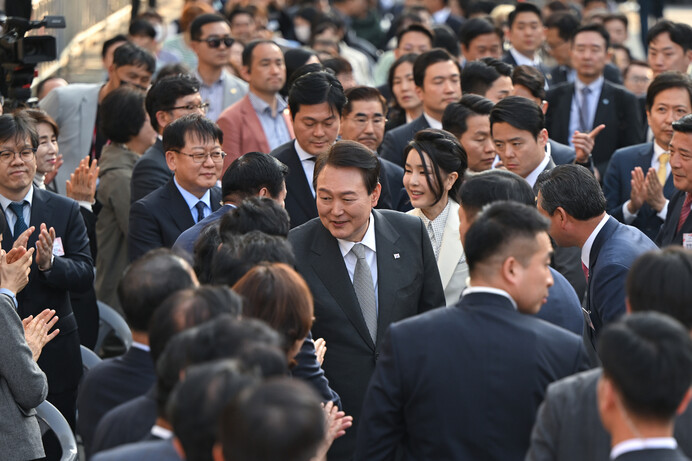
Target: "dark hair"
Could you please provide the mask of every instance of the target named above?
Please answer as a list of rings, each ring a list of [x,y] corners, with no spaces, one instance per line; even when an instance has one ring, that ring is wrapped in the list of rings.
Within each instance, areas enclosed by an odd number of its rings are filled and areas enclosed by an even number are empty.
[[[358,101],[376,101],[380,103],[382,107],[382,114],[386,116],[387,110],[387,106],[385,98],[382,95],[377,88],[366,86],[357,86],[346,90],[345,94],[347,101],[342,110],[341,115],[346,116],[352,112],[352,103]]]
[[[459,102],[450,103],[445,109],[442,119],[442,125],[444,130],[449,132],[459,138],[468,130],[467,119],[472,116],[479,115],[484,115],[488,116],[494,105],[494,103],[482,96],[475,94],[464,94]]]
[[[293,48],[285,51],[284,53],[284,57],[286,68],[286,76],[288,81],[296,70],[301,67],[313,56],[317,56],[315,52],[311,50],[303,48]]]
[[[126,86],[122,86],[109,93],[102,101],[100,105],[100,111],[99,126],[103,134],[111,141],[117,143],[127,143],[133,138],[137,136],[146,121],[146,113],[144,105],[145,95],[141,90]]]
[[[472,274],[479,264],[499,255],[504,255],[510,253],[524,264],[528,264],[528,260],[535,252],[535,245],[515,244],[516,239],[533,240],[539,233],[548,232],[550,222],[533,207],[509,201],[498,201],[484,207],[466,233],[464,244],[464,248],[469,269]]]
[[[606,325],[600,335],[598,347],[598,353],[603,369],[603,378],[609,379],[622,398],[625,408],[637,416],[661,422],[672,421],[683,398],[689,389],[692,382],[692,342],[689,331],[672,318],[657,312],[642,312],[625,316],[619,321]]]
[[[607,50],[610,45],[610,38],[609,34],[603,25],[598,23],[592,23],[579,26],[572,36],[572,43],[578,34],[582,33],[591,32],[595,32],[601,35],[604,40],[605,44],[604,50]]]
[[[537,6],[532,3],[526,2],[518,3],[514,10],[508,14],[508,27],[511,29],[516,18],[518,14],[523,13],[534,13],[542,23],[542,15],[540,10]]]
[[[447,50],[451,55],[455,57],[455,62],[459,62],[456,58],[462,55],[457,37],[454,31],[446,24],[436,24],[433,28],[434,38],[432,44],[432,48],[441,48]]]
[[[637,59],[632,59],[629,64],[625,69],[622,74],[623,80],[627,80],[626,79],[630,71],[633,66],[645,67],[646,68],[651,69],[651,66],[646,61]]]
[[[553,0],[548,2],[544,5],[544,9],[545,8],[552,13],[564,11],[569,11],[569,6],[568,6],[561,1],[559,0]],[[547,24],[547,19],[546,22]]]
[[[667,71],[657,75],[650,84],[647,91],[646,100],[646,110],[651,112],[656,96],[663,91],[674,88],[680,88],[686,90],[689,98],[689,103],[692,104],[692,81],[689,76],[675,71]]]
[[[353,68],[349,61],[344,58],[340,56],[337,56],[326,60],[322,63],[324,67],[333,71],[335,75],[346,73],[353,73]]]
[[[525,87],[530,92],[532,96],[541,100],[546,100],[545,82],[545,78],[541,71],[532,66],[525,65],[521,65],[515,67],[512,73],[512,81],[513,85],[520,85]]]
[[[659,250],[649,251],[638,257],[632,265],[627,277],[626,292],[632,312],[649,311],[657,311],[671,316],[684,325],[688,330],[692,330],[692,311],[689,307],[689,301],[692,297],[692,286],[689,282],[692,276],[692,251],[676,246],[670,246]]]
[[[511,77],[512,69],[510,65],[493,58],[484,58],[480,60],[469,62],[464,66],[461,75],[461,84],[464,94],[476,94],[484,96],[497,79],[503,76]]]
[[[213,122],[202,115],[198,114],[188,114],[174,121],[165,127],[163,134],[163,145],[164,151],[179,150],[185,147],[186,143],[186,138],[188,135],[198,137],[202,142],[218,141],[219,145],[223,143],[223,133],[219,127]]]
[[[194,243],[193,252],[193,268],[200,283],[205,284],[210,283],[212,278],[211,273],[211,264],[214,256],[222,242],[219,230],[220,224],[220,220],[216,220],[203,227]]]
[[[128,323],[133,330],[140,331],[147,331],[153,312],[167,296],[176,291],[193,286],[193,282],[188,263],[168,249],[161,248],[150,251],[132,263],[126,268],[118,285],[118,297]]]
[[[55,135],[57,138],[59,135],[59,128],[57,124],[54,120],[48,113],[43,110],[39,108],[32,108],[30,109],[23,109],[22,112],[27,115],[33,120],[36,128],[38,124],[44,123],[47,124],[52,128]]]
[[[579,29],[580,23],[579,19],[572,12],[566,11],[559,11],[548,16],[545,22],[545,28],[549,29],[554,28],[558,30],[558,34],[561,39],[566,42],[571,40],[577,30]]]
[[[308,286],[302,277],[288,265],[281,263],[262,263],[255,266],[233,285],[233,290],[245,299],[243,312],[245,316],[259,319],[264,321],[282,335],[284,340],[283,349],[285,353],[289,352],[296,341],[303,340],[308,334],[312,326],[314,312],[312,295]]]
[[[626,30],[628,28],[629,24],[629,22],[627,16],[621,13],[612,13],[607,15],[606,15],[603,21],[604,24],[611,21],[619,21],[624,24]]]
[[[146,36],[152,39],[156,38],[156,31],[152,24],[148,21],[144,19],[134,19],[130,24],[128,30],[128,34],[131,36]]]
[[[206,13],[198,16],[194,19],[190,25],[190,36],[193,41],[200,40],[202,31],[201,30],[204,25],[220,22],[226,23],[230,27],[228,20],[219,14],[215,13]]]
[[[511,201],[530,206],[535,206],[535,195],[531,187],[523,178],[512,172],[505,170],[496,169],[482,172],[472,175],[465,179],[459,190],[458,202],[462,205],[467,216],[472,217],[488,204],[499,201]]]
[[[420,33],[426,35],[430,39],[431,47],[434,40],[434,36],[432,31],[426,26],[422,24],[417,23],[413,23],[404,28],[400,29],[396,34],[397,42],[397,48],[400,44],[403,36],[409,33],[414,32]]]
[[[302,105],[316,105],[326,102],[334,111],[336,115],[340,115],[346,100],[344,94],[342,85],[336,77],[326,72],[309,72],[296,79],[290,88],[288,102],[292,117],[294,120]]]
[[[440,48],[436,48],[418,55],[414,63],[413,70],[414,81],[416,86],[423,88],[426,70],[430,66],[437,63],[450,61],[454,62],[461,74],[461,69],[458,62],[447,50]]]
[[[272,40],[263,39],[259,40],[253,40],[248,43],[244,48],[242,54],[242,65],[250,68],[252,63],[252,55],[255,48],[259,45],[266,44],[279,46]]]
[[[478,15],[489,16],[497,5],[496,1],[490,0],[479,0],[468,3],[464,8],[465,16],[470,19],[466,20],[474,19],[474,16]]]
[[[116,68],[128,65],[139,67],[143,67],[151,74],[155,73],[156,63],[156,59],[151,53],[140,47],[130,42],[126,42],[115,50],[113,54],[113,63]]]
[[[681,118],[671,124],[674,131],[678,132],[687,133],[692,133],[692,114],[687,114]],[[0,130],[0,140],[3,140],[2,135]]]
[[[413,65],[419,55],[415,53],[409,53],[404,55],[403,55],[396,59],[389,69],[387,78],[387,82],[390,92],[392,95],[391,101],[393,107],[401,108],[393,95],[393,84],[395,72],[398,67],[402,64],[407,62]]]
[[[562,207],[566,213],[578,220],[582,221],[598,217],[606,211],[606,200],[598,182],[588,169],[578,165],[569,164],[567,165],[560,165],[550,170],[542,172],[539,176],[535,186],[537,191],[541,193],[540,205],[551,217],[558,207]]]
[[[223,243],[230,244],[237,235],[247,234],[252,231],[259,231],[268,235],[287,237],[290,227],[289,215],[284,208],[274,200],[269,198],[252,196],[247,198],[237,205],[237,207],[224,214],[220,221],[220,227],[219,232]]]
[[[167,297],[153,313],[149,326],[149,342],[151,355],[155,364],[161,355],[169,341],[175,334],[196,326],[213,319],[223,314],[231,315],[235,318],[240,318],[242,311],[243,302],[241,297],[226,287],[215,287],[201,286],[194,288],[190,288],[178,291]]]
[[[193,77],[190,70],[184,63],[180,62],[176,62],[165,65],[159,69],[157,73],[155,83],[167,77],[175,76],[179,76],[183,75],[189,77]]]
[[[646,45],[649,46],[652,41],[662,33],[668,33],[671,41],[680,46],[685,53],[692,48],[692,27],[684,23],[678,23],[668,20],[661,20],[651,27],[648,31],[646,37]]]
[[[308,461],[314,458],[325,436],[324,413],[321,408],[319,398],[312,388],[298,380],[285,378],[271,380],[248,389],[243,393],[225,409],[221,421],[221,432],[220,439],[225,459],[237,461],[272,461],[280,459],[286,461]]]
[[[326,165],[337,167],[352,167],[357,168],[361,171],[364,184],[368,194],[372,194],[379,182],[380,162],[377,155],[361,144],[355,141],[341,140],[332,145],[326,153],[322,154],[317,158],[314,170],[313,183],[313,187],[317,190],[317,179],[320,173]]]
[[[331,69],[327,69],[320,63],[312,63],[310,64],[305,64],[299,67],[293,71],[287,79],[286,85],[284,86],[287,97],[290,90],[293,86],[294,82],[303,76],[315,72],[325,72],[333,76],[333,72]]]
[[[177,75],[158,78],[149,90],[146,96],[145,105],[151,121],[152,126],[158,133],[160,130],[156,114],[160,111],[164,111],[169,110],[176,105],[178,99],[188,95],[199,93],[200,83],[194,76],[187,74],[179,74]]]
[[[246,7],[236,6],[229,12],[227,18],[229,22],[232,22],[235,17],[239,15],[245,15],[250,16],[254,21],[256,13],[256,9],[252,7]]]
[[[545,117],[540,107],[534,101],[518,96],[510,96],[499,101],[493,108],[490,113],[490,121],[491,131],[494,123],[507,123],[518,130],[527,131],[536,139],[545,127]]]
[[[404,164],[409,154],[413,149],[417,152],[422,164],[428,188],[435,194],[435,201],[433,205],[439,202],[442,197],[443,181],[441,175],[441,170],[448,174],[454,172],[458,173],[457,179],[448,193],[450,198],[456,201],[459,187],[463,181],[464,175],[467,168],[467,156],[457,137],[446,131],[434,129],[424,129],[416,133],[413,140],[404,148]],[[428,170],[425,160],[424,153],[428,156],[432,168],[432,172]]]
[[[285,179],[289,172],[288,167],[274,157],[260,152],[249,152],[236,159],[226,170],[222,178],[222,195],[225,199],[232,195],[236,196],[242,199],[257,195],[262,188],[266,188],[270,196],[275,198],[279,196],[284,187]]]
[[[28,138],[33,148],[38,147],[38,134],[32,118],[28,114],[21,112],[0,115],[0,142],[2,142],[14,139],[17,144],[24,144]]]
[[[128,38],[123,34],[118,34],[113,37],[105,41],[102,46],[101,55],[102,59],[105,58],[109,48],[115,44],[121,42],[128,42]]]
[[[504,39],[502,31],[486,18],[471,18],[464,22],[458,32],[458,40],[464,47],[468,48],[473,40],[482,35],[495,34],[500,38],[501,42]]]

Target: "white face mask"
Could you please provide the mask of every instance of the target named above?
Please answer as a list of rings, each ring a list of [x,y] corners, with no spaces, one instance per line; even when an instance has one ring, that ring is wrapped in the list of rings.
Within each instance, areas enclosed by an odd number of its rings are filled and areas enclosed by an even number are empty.
[[[302,25],[300,26],[295,26],[294,29],[295,34],[297,39],[302,43],[309,43],[310,38],[311,34],[311,30],[310,26]]]

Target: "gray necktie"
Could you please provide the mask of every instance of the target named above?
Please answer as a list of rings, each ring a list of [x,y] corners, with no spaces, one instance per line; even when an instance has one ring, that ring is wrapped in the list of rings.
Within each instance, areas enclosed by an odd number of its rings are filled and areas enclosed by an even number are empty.
[[[357,261],[354,272],[353,283],[354,289],[361,308],[362,314],[371,337],[375,344],[377,336],[377,316],[375,292],[370,268],[365,258],[365,245],[358,243],[353,246],[351,251],[357,257]]]
[[[588,98],[592,90],[588,87],[584,87],[581,91],[582,95],[582,98],[579,117],[580,123],[580,132],[587,133],[591,131],[589,120],[589,100]]]

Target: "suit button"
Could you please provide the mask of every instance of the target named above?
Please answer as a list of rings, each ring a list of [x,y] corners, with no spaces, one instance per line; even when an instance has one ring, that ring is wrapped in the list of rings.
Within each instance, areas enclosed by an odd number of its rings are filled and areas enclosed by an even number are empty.
[[[379,352],[376,352],[374,355],[375,362],[377,362],[377,361],[379,357]]]

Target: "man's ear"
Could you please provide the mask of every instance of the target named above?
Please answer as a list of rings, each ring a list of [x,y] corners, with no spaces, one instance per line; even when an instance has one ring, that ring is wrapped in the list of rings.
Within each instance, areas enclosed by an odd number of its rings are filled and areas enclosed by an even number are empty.
[[[517,286],[519,280],[520,274],[520,270],[524,268],[517,259],[511,256],[505,259],[502,264],[501,269],[501,274],[503,279],[511,286]]]
[[[558,222],[560,226],[561,229],[565,229],[565,228],[569,223],[569,216],[563,207],[558,206],[555,210],[553,214],[555,217],[556,215],[559,217]]]
[[[247,66],[243,65],[240,69],[241,78],[243,78],[243,80],[248,81],[250,80],[250,68]]]
[[[271,198],[271,196],[267,188],[266,187],[262,187],[259,191],[257,195],[257,196]]]
[[[676,411],[676,415],[680,415],[685,412],[689,403],[692,398],[692,388],[689,388],[685,394],[683,398]]]
[[[161,110],[156,112],[155,117],[156,115],[156,120],[160,130],[164,127],[168,125],[172,120],[171,121],[172,118],[169,112],[164,110]]]
[[[168,150],[170,151],[166,151],[166,161],[168,168],[175,173],[177,161],[176,154],[174,151]]]
[[[371,205],[373,209],[377,204],[379,200],[381,191],[381,184],[378,182],[376,186],[371,195]]]

